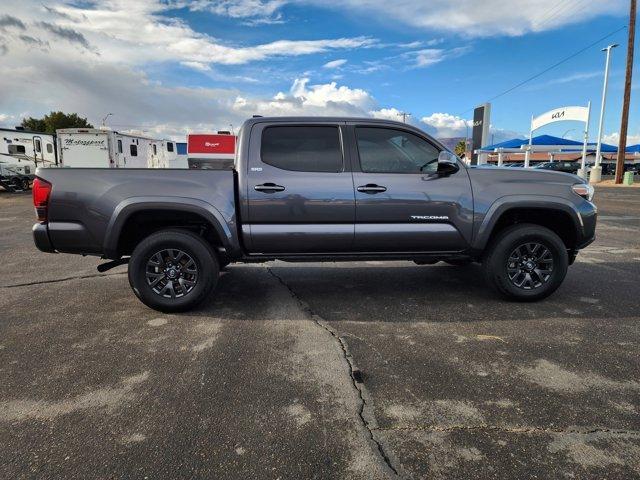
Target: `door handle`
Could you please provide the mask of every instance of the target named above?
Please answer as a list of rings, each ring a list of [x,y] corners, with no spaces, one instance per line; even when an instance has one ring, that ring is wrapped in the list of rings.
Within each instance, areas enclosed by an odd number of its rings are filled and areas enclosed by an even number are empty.
[[[274,183],[265,183],[265,184],[253,186],[256,191],[267,193],[271,193],[283,191],[286,190],[284,186],[277,185]]]
[[[364,193],[371,194],[372,194],[384,192],[388,189],[386,187],[377,185],[375,184],[365,184],[367,185],[359,186],[357,187],[357,191]]]

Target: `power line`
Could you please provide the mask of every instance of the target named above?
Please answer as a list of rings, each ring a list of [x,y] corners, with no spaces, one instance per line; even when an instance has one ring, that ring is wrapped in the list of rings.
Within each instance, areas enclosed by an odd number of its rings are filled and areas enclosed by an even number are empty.
[[[491,102],[507,94],[533,80],[539,77],[572,59],[606,39],[627,28],[626,25],[614,31],[613,31],[606,35],[591,43],[585,47],[559,61],[547,68],[524,80],[502,92],[488,99],[484,103]],[[457,114],[460,116],[474,109],[471,108]]]
[[[531,27],[541,31],[541,27],[547,24],[552,20],[566,13],[571,9],[577,10],[579,5],[587,0],[569,0],[565,3],[560,3],[556,4],[556,8],[552,9],[557,11],[554,12],[548,11],[549,15],[545,14]]]

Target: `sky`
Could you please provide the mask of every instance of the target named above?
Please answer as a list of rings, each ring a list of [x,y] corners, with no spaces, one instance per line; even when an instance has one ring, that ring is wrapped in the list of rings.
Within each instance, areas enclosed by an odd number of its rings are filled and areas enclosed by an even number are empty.
[[[613,42],[621,45],[613,50],[604,127],[604,142],[617,142],[623,94],[628,14],[628,0],[394,0],[93,0],[4,0],[0,23],[0,126],[12,127],[28,116],[38,117],[53,110],[76,112],[98,126],[109,112],[106,125],[117,130],[131,130],[158,137],[184,140],[186,133],[235,129],[253,115],[334,115],[367,116],[399,120],[399,112],[409,112],[408,121],[437,137],[466,137],[474,106],[490,100],[492,141],[528,136],[531,117],[560,106],[592,104],[590,140],[595,141],[600,111],[605,55],[600,49]],[[638,101],[638,62],[635,66],[628,143],[640,143],[640,110],[634,107]],[[545,126],[537,132],[581,140],[583,126],[575,121]],[[572,58],[503,95],[508,90],[568,57]]]

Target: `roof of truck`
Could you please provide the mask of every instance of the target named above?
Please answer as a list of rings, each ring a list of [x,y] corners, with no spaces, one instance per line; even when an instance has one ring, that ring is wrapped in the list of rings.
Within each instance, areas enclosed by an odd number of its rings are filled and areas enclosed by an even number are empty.
[[[352,122],[375,123],[393,124],[406,127],[417,128],[409,124],[393,120],[373,118],[369,117],[352,117],[330,116],[259,116],[248,119],[245,123],[251,124],[265,122],[317,122],[321,123],[328,122]]]
[[[317,116],[284,116],[280,117],[276,116],[253,117],[245,121],[243,127],[266,122],[301,123],[333,123],[348,122],[372,124],[391,125],[415,131],[428,137],[442,148],[448,150],[442,143],[433,136],[413,125],[393,120],[365,117]]]

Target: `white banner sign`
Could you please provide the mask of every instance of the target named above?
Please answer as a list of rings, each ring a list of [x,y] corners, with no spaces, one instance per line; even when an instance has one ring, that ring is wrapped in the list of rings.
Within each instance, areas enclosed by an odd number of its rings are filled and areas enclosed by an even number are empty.
[[[535,130],[547,124],[559,121],[565,121],[569,120],[587,122],[589,115],[589,110],[587,107],[575,106],[567,106],[546,112],[532,119],[531,130]]]

